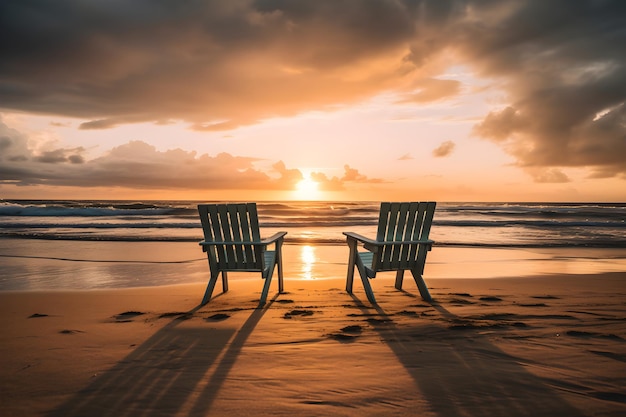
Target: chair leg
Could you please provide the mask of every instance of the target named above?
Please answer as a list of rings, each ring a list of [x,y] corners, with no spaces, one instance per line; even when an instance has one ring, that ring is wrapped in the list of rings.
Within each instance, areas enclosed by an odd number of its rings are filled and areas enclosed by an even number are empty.
[[[432,298],[430,294],[426,284],[421,274],[414,270],[411,270],[412,274],[422,297],[425,301],[432,301]]]
[[[259,305],[261,306],[266,304],[267,297],[269,292],[269,289],[271,284],[272,274],[270,274],[266,279],[265,277],[265,282],[263,287],[261,296],[259,301]]]
[[[358,270],[366,295],[369,301],[373,304],[377,304],[371,285],[369,281],[369,278],[367,274],[366,269],[361,259],[357,253],[356,260],[356,266]]]
[[[228,292],[228,280],[227,273],[226,271],[222,271],[222,279],[223,293]]]
[[[354,271],[356,262],[357,251],[356,242],[352,241],[353,240],[348,239],[348,243],[350,251],[349,254],[348,267],[347,271],[346,290],[349,294],[352,294],[353,290]]]
[[[282,294],[284,291],[284,281],[283,277],[282,258],[282,251],[280,247],[281,246],[279,246],[276,253],[277,259],[278,278],[279,290],[279,294]]]
[[[266,270],[267,275],[265,277],[265,273],[262,273],[262,277],[265,281],[260,299],[259,305],[265,305],[271,284],[271,282],[273,275],[274,269],[277,263],[277,259],[278,254],[275,252],[275,257],[272,261],[267,271]],[[280,271],[279,273],[279,282],[280,280]],[[280,282],[279,285],[280,287]]]
[[[401,290],[402,288],[404,271],[405,270],[399,269],[396,274],[395,287],[396,289]]]
[[[211,272],[210,278],[203,298],[200,305],[204,305],[208,303],[211,297],[215,287],[219,273],[219,271],[214,271],[216,272]],[[224,281],[224,277],[223,275],[223,279]]]
[[[377,304],[377,302],[373,293],[373,291],[369,281],[369,279],[366,275],[362,274],[361,275],[361,280],[362,280],[366,295],[371,304]]]

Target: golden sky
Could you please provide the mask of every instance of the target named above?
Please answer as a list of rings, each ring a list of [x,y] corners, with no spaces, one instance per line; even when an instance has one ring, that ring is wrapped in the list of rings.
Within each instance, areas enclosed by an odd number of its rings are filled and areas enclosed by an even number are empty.
[[[626,2],[619,0],[533,0],[467,1],[336,0],[131,1],[43,1],[34,3],[13,0],[0,2],[0,198],[264,200],[303,199],[486,201],[626,201]]]

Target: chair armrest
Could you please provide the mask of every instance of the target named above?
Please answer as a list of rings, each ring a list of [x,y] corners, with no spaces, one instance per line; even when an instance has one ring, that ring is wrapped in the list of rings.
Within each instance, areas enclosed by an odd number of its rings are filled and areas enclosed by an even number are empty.
[[[411,244],[422,244],[432,246],[435,242],[429,239],[425,240],[403,241],[379,241],[367,238],[357,233],[351,232],[343,232],[343,234],[349,238],[352,238],[364,243],[365,244],[375,246],[400,245]]]
[[[242,244],[254,246],[264,246],[272,243],[284,237],[288,232],[279,232],[268,238],[257,241],[246,242],[238,241],[202,241],[198,244],[204,247],[220,245],[242,245]]]
[[[365,244],[376,245],[377,245],[382,242],[376,242],[378,241],[363,236],[357,233],[351,232],[343,232],[343,233],[347,238],[351,238],[359,241]]]
[[[260,243],[265,245],[270,244],[283,238],[287,233],[288,232],[282,231],[276,233],[270,237],[263,239],[262,239]]]

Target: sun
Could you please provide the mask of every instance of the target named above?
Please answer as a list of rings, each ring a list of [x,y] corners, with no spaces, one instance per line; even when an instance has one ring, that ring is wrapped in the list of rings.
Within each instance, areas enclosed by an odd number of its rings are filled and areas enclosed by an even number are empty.
[[[311,177],[306,176],[296,184],[296,194],[299,199],[315,199],[318,195],[319,191],[318,190],[318,183],[310,178]]]

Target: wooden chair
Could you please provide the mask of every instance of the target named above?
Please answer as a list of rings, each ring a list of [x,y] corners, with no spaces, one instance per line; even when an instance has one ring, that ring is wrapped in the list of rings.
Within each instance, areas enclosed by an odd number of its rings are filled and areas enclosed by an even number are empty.
[[[397,271],[395,285],[396,289],[402,289],[404,270],[410,270],[423,299],[431,302],[431,296],[422,276],[425,264],[427,252],[431,250],[434,241],[428,239],[436,204],[431,202],[392,203],[382,202],[380,208],[376,241],[352,232],[344,232],[350,250],[349,255],[346,290],[351,295],[353,286],[354,266],[358,269],[368,300],[373,304],[377,304],[369,280],[375,277],[377,272],[384,271]],[[366,251],[362,253],[358,250],[361,244]]]
[[[283,275],[281,250],[284,238],[287,232],[279,232],[266,239],[261,239],[260,235],[256,203],[240,203],[238,204],[201,204],[197,206],[204,233],[204,241],[199,243],[207,254],[210,273],[210,278],[201,305],[208,303],[210,299],[220,271],[222,275],[223,293],[228,291],[227,272],[234,271],[261,272],[262,277],[265,281],[260,300],[260,305],[265,305],[275,265],[278,265],[279,292],[283,292]],[[267,250],[270,244],[274,244],[274,250]]]

